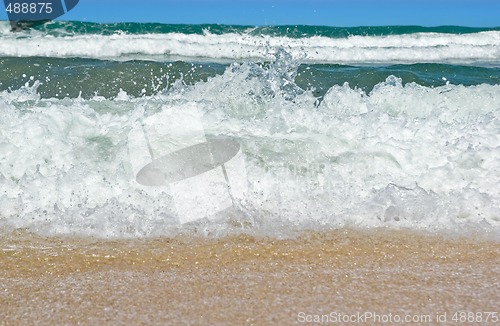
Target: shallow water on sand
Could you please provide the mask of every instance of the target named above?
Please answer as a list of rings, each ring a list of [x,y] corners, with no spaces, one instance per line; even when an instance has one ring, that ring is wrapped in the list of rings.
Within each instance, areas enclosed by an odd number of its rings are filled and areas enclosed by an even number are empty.
[[[285,325],[306,323],[322,316],[332,323],[346,315],[355,316],[368,324],[413,317],[414,324],[442,324],[444,313],[451,324],[453,315],[465,312],[498,312],[500,299],[500,243],[470,238],[450,238],[391,230],[356,231],[344,229],[329,232],[305,233],[293,239],[280,240],[242,235],[215,239],[186,237],[109,241],[91,239],[43,238],[32,234],[19,232],[0,239],[0,319],[2,325],[33,324],[152,324]]]

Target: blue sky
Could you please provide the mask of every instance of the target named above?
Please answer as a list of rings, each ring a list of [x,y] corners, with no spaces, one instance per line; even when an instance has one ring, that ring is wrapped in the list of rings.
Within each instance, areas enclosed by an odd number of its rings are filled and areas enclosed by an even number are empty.
[[[419,25],[428,26],[447,25],[480,26],[485,27],[500,26],[500,0],[332,0],[184,0],[180,1],[170,0],[80,0],[79,4],[70,12],[63,16],[63,20],[75,20],[99,22],[118,22],[122,21],[137,22],[186,23],[204,23],[254,25],[294,25],[299,24],[341,26],[380,25]],[[3,9],[0,19],[7,19]]]

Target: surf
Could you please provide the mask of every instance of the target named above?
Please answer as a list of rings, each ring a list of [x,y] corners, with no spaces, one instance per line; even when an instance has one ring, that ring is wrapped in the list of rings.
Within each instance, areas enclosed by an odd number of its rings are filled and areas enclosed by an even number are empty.
[[[320,99],[312,89],[299,87],[295,82],[299,65],[284,53],[268,65],[252,63],[236,63],[228,66],[222,73],[191,84],[179,83],[153,95],[131,96],[122,90],[113,97],[41,97],[37,89],[41,84],[35,80],[20,89],[0,91],[0,179],[0,223],[3,229],[24,228],[46,235],[69,234],[115,238],[172,235],[184,232],[206,235],[223,235],[244,232],[260,235],[285,235],[298,230],[348,227],[367,228],[378,227],[458,233],[475,232],[497,238],[500,225],[499,206],[500,173],[496,163],[500,158],[498,133],[499,127],[500,89],[498,85],[479,84],[470,86],[446,84],[435,87],[427,87],[390,76],[367,91],[345,84],[330,86]],[[234,202],[232,213],[213,218],[202,217],[188,223],[180,223],[173,194],[162,188],[145,188],[138,184],[134,170],[129,138],[131,132],[146,120],[151,127],[161,122],[163,112],[179,110],[188,106],[199,111],[204,134],[210,137],[227,137],[238,142],[244,161],[246,192]],[[191,145],[167,136],[164,140],[182,148]],[[198,214],[198,207],[192,206],[192,214]]]
[[[407,34],[397,30],[393,33],[386,32],[372,33],[368,27],[365,33],[358,31],[345,37],[326,32],[316,34],[308,32],[293,37],[285,33],[259,28],[260,33],[255,34],[252,28],[219,28],[214,32],[208,26],[199,33],[186,28],[158,28],[160,32],[156,32],[155,28],[142,28],[140,34],[127,32],[135,27],[127,26],[107,30],[107,25],[89,28],[89,32],[80,33],[65,29],[66,25],[57,25],[50,34],[36,29],[21,33],[0,33],[0,57],[29,57],[88,58],[119,61],[145,59],[156,61],[177,59],[205,61],[225,63],[235,61],[271,60],[277,51],[282,48],[291,54],[293,58],[308,63],[353,64],[440,63],[498,65],[500,54],[498,47],[500,40],[500,31],[493,29],[481,29],[462,33],[458,28],[456,33],[447,33],[440,29],[420,32],[416,29],[408,29]]]

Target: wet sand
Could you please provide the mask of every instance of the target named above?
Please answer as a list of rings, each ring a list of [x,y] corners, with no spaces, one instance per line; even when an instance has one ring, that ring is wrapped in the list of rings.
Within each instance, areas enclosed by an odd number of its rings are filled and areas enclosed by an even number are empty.
[[[410,317],[417,324],[466,324],[479,324],[475,318],[473,323],[457,323],[452,320],[454,313],[470,312],[479,313],[500,312],[500,243],[467,238],[450,238],[387,230],[365,231],[339,230],[319,233],[306,233],[294,239],[280,240],[247,236],[238,236],[215,239],[179,237],[167,239],[105,241],[92,239],[44,238],[21,232],[0,239],[0,325],[49,325],[74,324],[97,325],[286,325],[301,324],[321,318],[334,324],[346,315],[359,323],[380,324]]]

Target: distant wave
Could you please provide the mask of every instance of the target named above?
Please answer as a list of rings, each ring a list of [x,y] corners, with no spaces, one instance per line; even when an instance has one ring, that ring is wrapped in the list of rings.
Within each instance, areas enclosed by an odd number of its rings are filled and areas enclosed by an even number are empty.
[[[73,21],[68,22],[60,21],[53,21],[36,27],[35,30],[54,36],[67,35],[77,35],[89,34],[110,35],[118,33],[135,34],[161,34],[174,33],[203,35],[207,31],[218,35],[232,33],[253,35],[284,36],[295,38],[318,36],[333,38],[346,38],[350,36],[376,36],[424,33],[467,34],[488,31],[500,31],[500,26],[495,28],[485,28],[454,26],[422,27],[424,26],[376,26],[342,27],[300,25],[268,26],[252,26],[205,24],[197,24],[193,25],[185,24],[136,23],[109,23],[105,24]],[[8,23],[4,22],[5,27],[10,27]]]
[[[100,29],[94,26],[94,33],[80,33],[72,32],[69,26],[60,25],[49,33],[43,30],[35,30],[19,34],[7,32],[0,33],[0,56],[17,57],[77,57],[118,60],[143,59],[162,60],[173,57],[207,59],[212,61],[235,60],[268,60],[280,49],[285,49],[294,59],[306,62],[353,64],[372,63],[410,63],[423,62],[472,64],[476,63],[495,64],[500,63],[500,30],[478,31],[469,30],[464,34],[439,32],[431,30],[427,32],[406,33],[372,32],[373,27],[365,28],[365,34],[360,30],[355,34],[345,37],[324,36],[321,32],[314,36],[304,27],[304,37],[296,37],[297,31],[290,36],[275,36],[272,32],[266,32],[264,27],[256,28],[260,30],[257,34],[255,29],[239,27],[227,27],[227,34],[219,29],[215,34],[211,28],[195,25],[191,29],[193,33],[188,32],[188,27],[178,27],[179,31],[164,33],[154,33],[150,31],[144,34],[133,34],[117,29],[110,33],[109,25],[103,25]],[[408,31],[417,31],[422,28],[413,27]],[[395,32],[400,32],[401,27],[395,27]],[[203,29],[203,33],[195,33],[198,29]],[[58,28],[63,30],[55,33]]]

